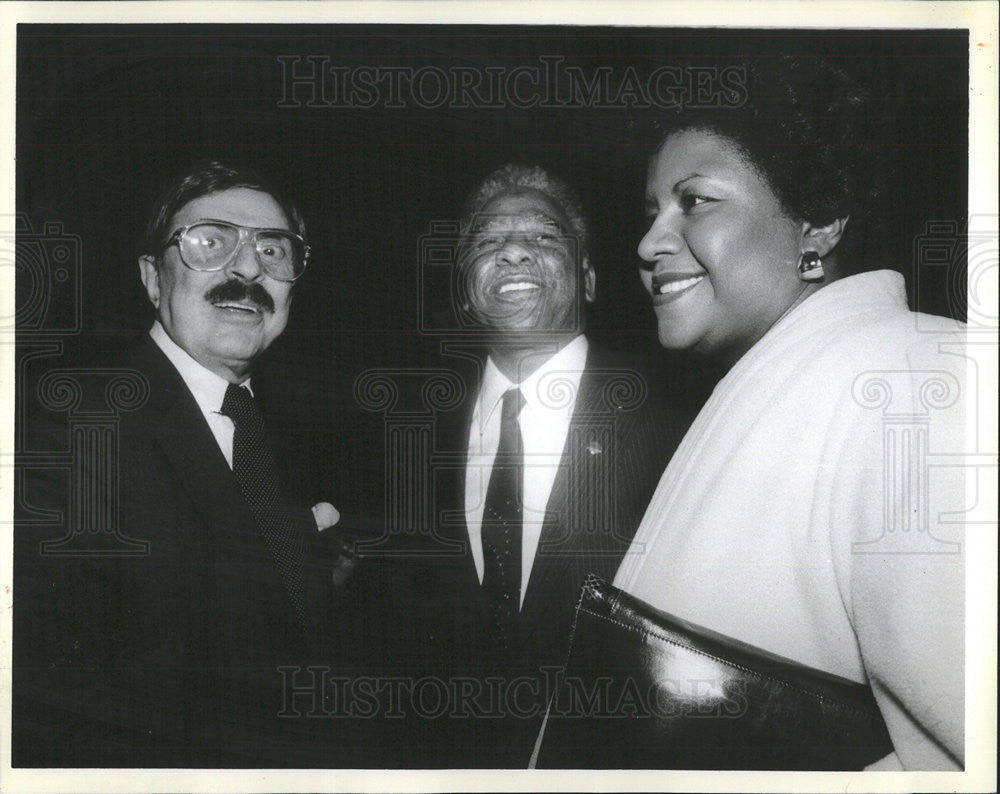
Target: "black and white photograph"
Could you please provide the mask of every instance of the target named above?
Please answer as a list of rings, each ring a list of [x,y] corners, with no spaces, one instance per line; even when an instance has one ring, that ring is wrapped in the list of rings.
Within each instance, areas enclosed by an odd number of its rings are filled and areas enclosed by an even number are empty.
[[[3,791],[599,790],[990,790],[996,774],[997,335],[997,9],[990,3],[677,4],[539,4],[537,17],[506,3],[296,3],[149,3],[12,3],[2,13],[5,144],[2,275],[3,710]]]

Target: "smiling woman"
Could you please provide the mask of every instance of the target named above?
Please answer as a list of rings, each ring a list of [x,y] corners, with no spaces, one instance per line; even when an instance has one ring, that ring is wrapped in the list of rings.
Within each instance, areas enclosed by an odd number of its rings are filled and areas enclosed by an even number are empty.
[[[653,267],[640,271],[646,288],[651,291],[658,322],[660,340],[664,347],[690,349],[703,353],[721,353],[730,358],[741,356],[786,312],[821,286],[795,277],[795,265],[804,246],[826,256],[838,239],[843,221],[819,228],[789,216],[760,172],[749,165],[737,147],[726,138],[692,129],[671,135],[651,163],[647,179],[647,198],[652,226],[639,244],[639,255]]]
[[[962,324],[908,311],[901,275],[867,263],[860,233],[877,212],[879,166],[871,157],[873,108],[843,70],[816,60],[771,59],[748,67],[748,101],[739,108],[670,116],[649,162],[646,191],[649,228],[638,247],[662,345],[716,357],[729,368],[671,460],[615,580],[615,585],[658,610],[807,668],[871,687],[895,750],[875,765],[885,769],[960,769],[963,762],[963,526],[939,518],[965,511],[962,471],[930,468],[925,449],[960,455],[964,449]],[[806,764],[790,745],[765,755],[792,769]],[[748,758],[733,721],[718,729],[734,742],[732,758]],[[920,429],[902,427],[893,417],[920,417]]]

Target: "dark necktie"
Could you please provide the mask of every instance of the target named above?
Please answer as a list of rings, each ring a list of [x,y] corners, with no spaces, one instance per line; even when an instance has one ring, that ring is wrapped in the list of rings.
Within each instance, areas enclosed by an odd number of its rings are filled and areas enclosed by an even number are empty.
[[[524,398],[519,388],[510,388],[503,396],[503,401],[499,444],[486,496],[482,526],[482,538],[484,558],[483,588],[490,610],[491,630],[499,648],[503,651],[510,651],[515,643],[521,584],[521,536],[523,513],[522,492],[523,450],[518,417],[524,404]]]
[[[298,537],[288,508],[282,506],[275,459],[265,439],[263,418],[248,389],[231,384],[227,388],[221,412],[231,418],[235,425],[233,443],[233,472],[246,501],[262,532],[265,541],[275,560],[299,622],[304,624],[303,585],[300,564],[304,552],[301,541]]]

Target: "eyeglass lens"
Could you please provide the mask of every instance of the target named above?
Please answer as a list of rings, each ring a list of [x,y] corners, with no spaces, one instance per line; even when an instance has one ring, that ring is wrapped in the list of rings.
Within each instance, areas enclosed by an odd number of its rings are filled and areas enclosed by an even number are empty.
[[[200,223],[192,226],[182,235],[180,242],[181,253],[185,261],[190,267],[209,270],[223,267],[231,258],[241,241],[240,227],[213,223]],[[282,279],[292,279],[300,275],[304,267],[305,254],[302,242],[296,236],[277,230],[258,230],[250,232],[260,266],[272,277]]]

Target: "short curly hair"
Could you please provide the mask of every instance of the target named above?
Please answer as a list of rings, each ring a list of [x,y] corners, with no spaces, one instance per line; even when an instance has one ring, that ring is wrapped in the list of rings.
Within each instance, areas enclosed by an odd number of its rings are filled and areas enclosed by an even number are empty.
[[[766,58],[746,59],[738,63],[746,75],[744,101],[719,108],[681,108],[678,112],[658,118],[653,124],[653,153],[657,153],[671,134],[688,130],[704,130],[728,139],[765,179],[789,215],[822,227],[843,216],[851,218],[841,244],[842,251],[856,248],[879,227],[878,204],[886,177],[886,165],[879,143],[885,128],[885,114],[874,107],[869,90],[842,68],[821,58],[782,55]]]
[[[590,229],[582,208],[582,203],[577,192],[565,182],[541,167],[507,163],[491,173],[470,193],[463,206],[460,227],[462,236],[467,235],[477,214],[497,196],[524,189],[533,189],[545,194],[563,209],[571,225],[571,231],[577,241],[581,253],[586,256],[589,252],[590,238]]]

